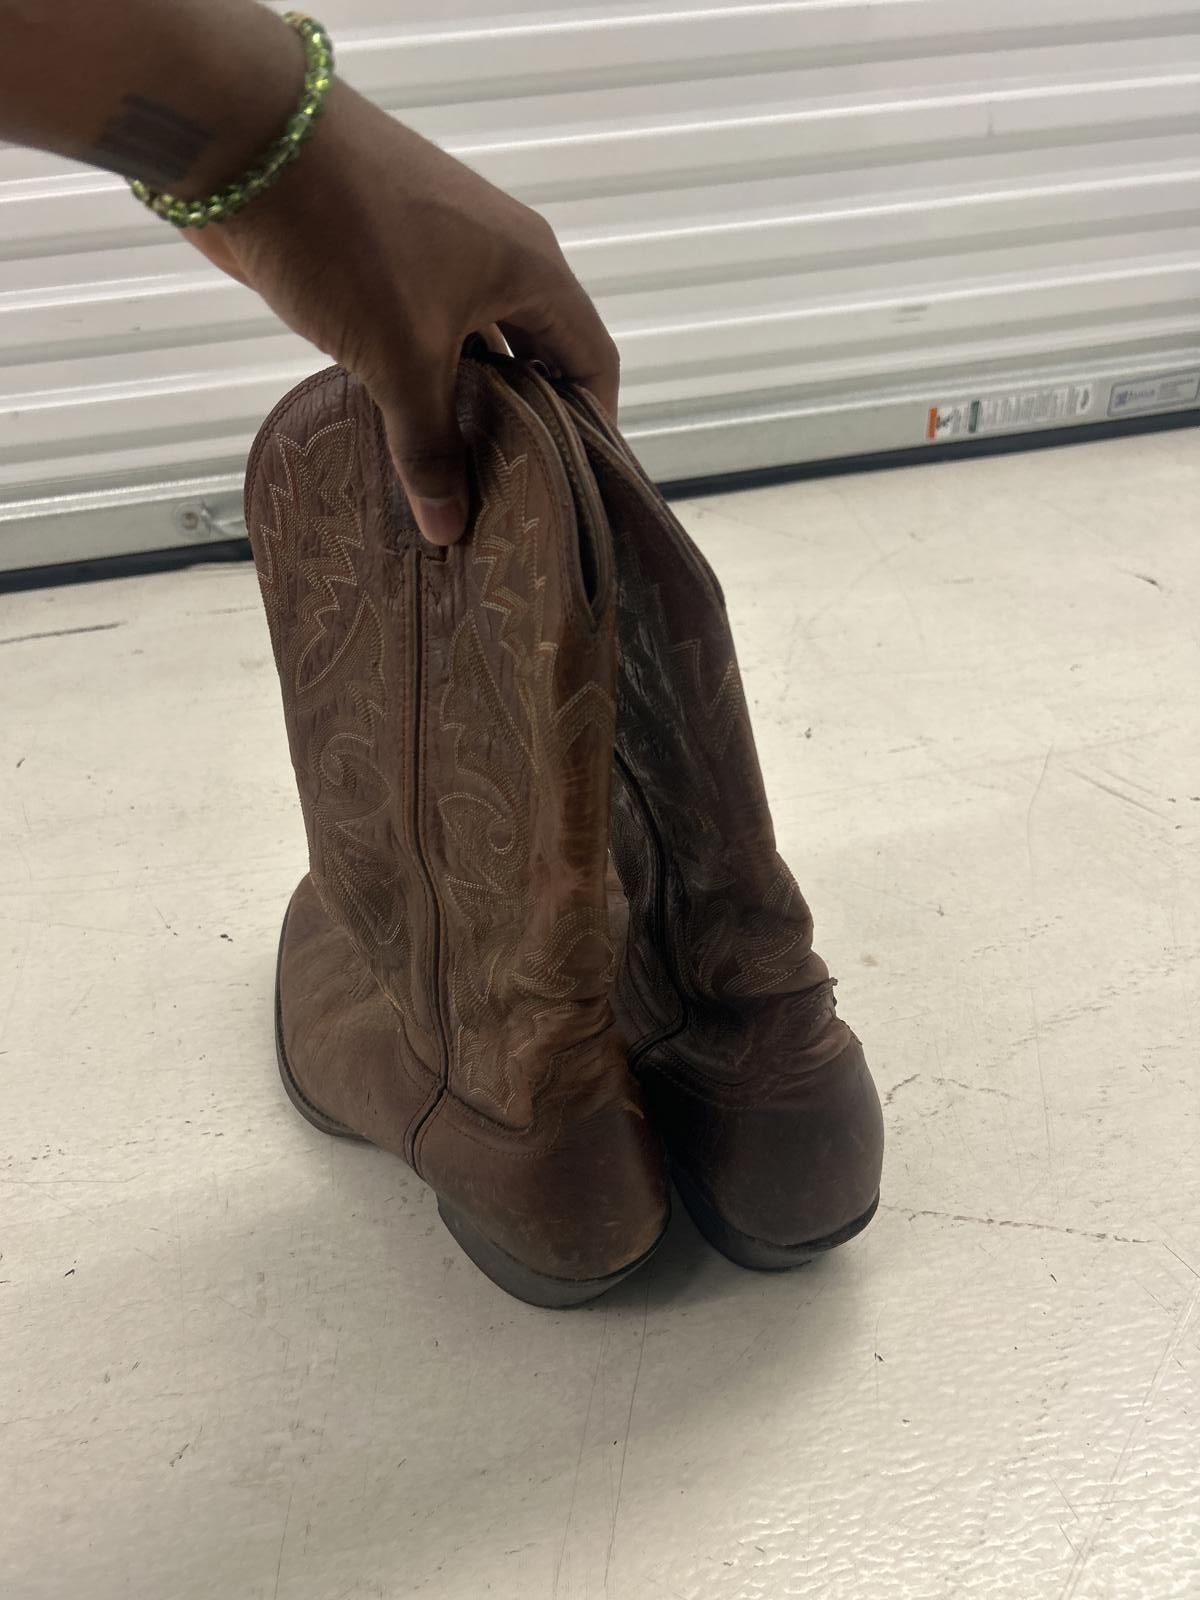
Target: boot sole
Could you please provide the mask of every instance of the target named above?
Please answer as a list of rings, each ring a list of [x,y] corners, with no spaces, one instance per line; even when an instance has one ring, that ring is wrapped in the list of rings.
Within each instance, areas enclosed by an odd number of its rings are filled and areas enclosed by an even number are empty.
[[[438,1196],[438,1210],[443,1222],[463,1251],[486,1276],[516,1299],[540,1308],[563,1309],[578,1306],[600,1297],[645,1265],[658,1248],[666,1231],[665,1227],[647,1251],[626,1266],[604,1277],[579,1280],[559,1278],[537,1272],[514,1258],[486,1236],[453,1204]]]
[[[540,1308],[562,1309],[584,1304],[603,1295],[645,1264],[657,1249],[665,1235],[669,1211],[662,1232],[646,1252],[627,1265],[604,1277],[582,1280],[564,1279],[540,1273],[515,1259],[481,1232],[460,1209],[434,1192],[442,1222],[471,1261],[496,1285],[520,1301]],[[286,914],[278,948],[275,994],[275,1044],[280,1077],[289,1101],[305,1120],[322,1133],[366,1144],[371,1143],[362,1135],[325,1114],[304,1093],[292,1074],[284,1045],[279,977],[287,922]]]
[[[707,1241],[717,1250],[738,1265],[751,1270],[768,1272],[788,1270],[803,1265],[849,1241],[866,1228],[876,1213],[879,1203],[878,1193],[864,1213],[838,1230],[814,1240],[790,1245],[781,1245],[755,1237],[736,1228],[720,1215],[682,1168],[677,1165],[673,1171],[674,1182],[694,1222]]]

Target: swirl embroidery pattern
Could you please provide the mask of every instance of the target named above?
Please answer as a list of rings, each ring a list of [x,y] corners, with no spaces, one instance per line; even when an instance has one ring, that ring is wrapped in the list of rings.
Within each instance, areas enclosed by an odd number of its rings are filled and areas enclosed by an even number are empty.
[[[377,605],[361,588],[357,562],[365,557],[365,539],[351,482],[356,462],[356,423],[348,418],[317,430],[303,447],[282,432],[273,436],[283,480],[269,484],[273,520],[255,529],[260,582],[283,692],[292,755],[309,833],[313,879],[330,915],[358,938],[387,997],[406,1019],[412,1020],[412,948],[397,864],[400,855],[392,820],[393,790],[378,761],[379,739],[385,713],[384,634]]]
[[[601,686],[589,680],[560,700],[555,686],[559,646],[546,629],[547,577],[539,568],[539,526],[527,512],[528,462],[524,455],[509,461],[493,443],[481,462],[483,502],[474,533],[472,557],[478,599],[456,630],[441,711],[442,730],[453,738],[455,787],[437,802],[454,859],[445,884],[463,923],[450,963],[450,997],[456,1021],[455,1053],[464,1088],[509,1123],[527,1120],[540,1069],[550,1064],[534,1045],[553,1034],[555,1022],[612,981],[612,949],[605,906],[571,905],[568,887],[545,929],[546,902],[556,876],[552,860],[545,881],[535,886],[535,833],[539,824],[551,840],[558,832],[571,773],[588,771],[596,759],[610,760],[616,706]],[[608,952],[607,971],[589,962],[586,993],[572,969],[571,956],[584,940],[599,941]],[[503,693],[492,664],[498,647],[508,659],[504,674],[511,687]],[[484,612],[500,617],[500,627],[489,626]]]

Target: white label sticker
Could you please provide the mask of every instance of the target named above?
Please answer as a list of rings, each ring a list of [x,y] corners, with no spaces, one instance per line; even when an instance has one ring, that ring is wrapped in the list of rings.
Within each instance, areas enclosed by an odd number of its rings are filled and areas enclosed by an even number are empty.
[[[1185,406],[1196,402],[1200,397],[1200,370],[1186,373],[1124,380],[1113,385],[1108,404],[1108,416],[1134,414]]]
[[[1091,382],[1017,391],[931,407],[928,413],[925,439],[931,443],[956,438],[967,438],[1028,428],[1050,427],[1085,416],[1095,409],[1096,387]]]

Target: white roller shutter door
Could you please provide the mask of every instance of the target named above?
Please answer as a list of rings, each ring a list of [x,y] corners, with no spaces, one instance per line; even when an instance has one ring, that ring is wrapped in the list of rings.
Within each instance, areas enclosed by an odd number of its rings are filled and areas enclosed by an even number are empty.
[[[623,425],[662,480],[765,467],[1200,405],[1200,2],[1192,0],[784,0],[774,3],[583,6],[564,2],[519,14],[495,1],[330,0],[315,9],[334,32],[342,75],[548,216],[623,347]],[[34,152],[0,146],[0,569],[154,549],[238,532],[238,484],[249,440],[268,406],[319,358],[131,200],[120,181]]]

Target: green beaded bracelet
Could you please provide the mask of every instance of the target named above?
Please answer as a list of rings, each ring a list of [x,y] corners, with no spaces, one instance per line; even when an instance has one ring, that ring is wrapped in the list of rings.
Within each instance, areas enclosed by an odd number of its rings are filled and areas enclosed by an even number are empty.
[[[288,12],[283,18],[300,36],[305,47],[306,64],[304,84],[300,100],[282,135],[268,148],[258,163],[235,182],[227,185],[205,198],[186,200],[153,189],[140,179],[128,179],[131,193],[148,208],[178,228],[202,228],[211,223],[222,223],[236,214],[273,183],[300,152],[324,110],[333,79],[334,57],[330,38],[320,23],[298,12]]]

